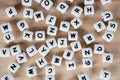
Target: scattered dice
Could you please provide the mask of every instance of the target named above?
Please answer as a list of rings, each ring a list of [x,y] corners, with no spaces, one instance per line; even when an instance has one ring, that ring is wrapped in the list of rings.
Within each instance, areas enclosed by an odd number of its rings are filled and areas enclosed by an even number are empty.
[[[0,25],[1,30],[3,33],[12,32],[12,28],[10,23],[8,22],[9,23],[4,23]]]
[[[75,70],[76,69],[76,65],[75,60],[70,60],[72,61],[66,61],[66,67],[68,71]]]
[[[84,15],[87,16],[94,15],[95,10],[94,12],[94,6],[92,5],[87,5],[85,6],[84,7]]]
[[[36,31],[35,34],[35,40],[38,41],[44,41],[45,39],[45,31]]]
[[[104,5],[112,2],[112,0],[100,0],[102,5]]]
[[[76,17],[80,17],[81,13],[82,15],[83,9],[79,6],[74,6],[72,10],[71,9],[71,14],[75,16]]]
[[[55,75],[55,67],[53,66],[47,66],[46,65],[45,70],[46,75]]]
[[[21,51],[22,53],[21,48],[19,44],[14,45],[10,46],[10,51],[12,55],[13,56],[14,56],[21,53]]]
[[[44,16],[42,11],[35,11],[37,12],[33,12],[35,13],[33,14],[35,22],[38,22],[44,20]]]
[[[51,10],[50,9],[53,5],[53,4],[52,0],[43,0],[41,4],[41,6],[47,10]]]
[[[76,31],[69,31],[68,34],[68,40],[70,41],[74,41],[78,40],[78,32]]]
[[[73,58],[74,52],[71,50],[66,49],[64,52],[63,57],[64,58],[68,60],[71,60]]]
[[[31,66],[33,67],[27,67],[26,70],[27,76],[30,77],[37,76],[36,66]]]
[[[57,66],[61,66],[62,61],[62,57],[54,55],[53,54],[52,60],[51,64],[52,62],[52,64]]]
[[[51,75],[47,75],[46,77],[45,75],[45,80],[55,80],[55,78],[52,74],[52,77]]]
[[[67,32],[68,32],[70,27],[70,23],[66,21],[61,21],[60,25],[60,29],[59,27],[60,31]]]
[[[21,2],[23,6],[32,6],[32,0],[22,0]]]
[[[0,57],[10,57],[10,52],[9,48],[0,48]]]
[[[104,53],[102,57],[102,61],[108,63],[112,63],[113,61],[113,55],[108,53]]]
[[[101,15],[102,19],[105,21],[109,21],[113,19],[113,15],[111,11],[104,11],[106,12],[102,12]]]
[[[51,36],[56,36],[58,28],[55,26],[49,25],[47,29],[47,34]]]
[[[78,77],[79,80],[89,80],[89,78],[87,74],[85,73],[81,73],[83,74],[79,74]]]
[[[17,54],[16,57],[17,62],[20,64],[27,62],[27,58],[25,53],[20,53],[22,54]]]
[[[94,4],[94,0],[84,0],[84,4],[86,5],[90,5]]]
[[[94,44],[94,53],[97,54],[103,54],[105,49],[104,50],[104,45],[102,44]]]
[[[25,20],[21,20],[17,22],[17,26],[20,31],[23,31],[29,28],[29,26]]]
[[[108,23],[107,30],[115,32],[116,31],[118,27],[118,23],[114,21],[108,21]]]
[[[82,47],[80,42],[78,41],[73,41],[75,42],[71,42],[70,45],[73,51],[75,52],[81,50]]]
[[[59,48],[63,48],[67,47],[67,38],[58,38],[58,46]]]
[[[106,70],[101,70],[100,73],[100,77],[99,75],[100,79],[106,80],[110,80],[111,74],[111,72]]]
[[[47,15],[46,20],[46,24],[51,25],[55,25],[57,18],[56,16],[52,15]],[[48,1],[49,0],[47,0],[47,1]]]
[[[32,19],[33,18],[34,10],[30,8],[25,8],[23,12],[23,17],[26,18]]]
[[[33,37],[33,33],[34,34],[32,31],[28,31],[26,30],[24,31],[23,32],[23,40],[32,41]]]
[[[50,50],[51,49],[57,47],[57,43],[55,39],[56,38],[50,38],[46,40],[46,43]]]
[[[90,48],[82,48],[82,56],[85,57],[92,57],[92,49]]]
[[[3,75],[1,79],[2,80],[14,80],[13,76],[12,75],[7,73],[8,74]]]
[[[20,66],[19,64],[15,62],[11,62],[8,66],[8,68],[11,72],[15,73],[19,70]]]
[[[82,60],[82,64],[83,68],[91,68],[93,65],[92,59],[90,58],[83,58]]]
[[[40,57],[42,58],[36,59],[36,63],[39,68],[42,68],[47,65],[47,62],[45,58],[44,57]]]

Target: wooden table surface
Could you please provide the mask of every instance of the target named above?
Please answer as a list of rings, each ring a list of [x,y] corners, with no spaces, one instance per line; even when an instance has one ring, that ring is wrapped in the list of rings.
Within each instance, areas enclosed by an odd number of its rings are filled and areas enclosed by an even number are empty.
[[[104,11],[109,10],[113,12],[114,18],[113,20],[118,22],[120,25],[120,0],[112,0],[114,1],[110,4],[104,5],[106,6],[101,5],[100,0],[95,0],[95,5],[94,3],[95,11],[95,15],[93,16],[84,16],[84,14],[81,15],[80,18],[83,22],[83,24],[79,29],[75,30],[78,31],[79,35],[79,40],[82,44],[82,47],[92,47],[93,50],[93,45],[96,43],[101,43],[105,45],[105,51],[114,55],[114,60],[112,64],[103,63],[102,60],[102,55],[93,55],[93,67],[87,69],[82,67],[82,58],[81,51],[76,51],[73,59],[76,61],[77,67],[77,69],[72,71],[67,71],[65,67],[65,59],[63,59],[62,66],[58,67],[54,67],[56,68],[56,76],[55,74],[56,80],[78,80],[77,77],[77,75],[82,73],[86,73],[89,75],[90,79],[91,80],[100,80],[99,77],[100,70],[103,69],[110,71],[111,71],[112,75],[111,79],[109,80],[120,80],[120,36],[120,27],[118,27],[118,30],[114,33],[115,35],[115,37],[112,42],[108,43],[101,39],[102,36],[106,30],[106,29],[100,33],[97,33],[93,27],[93,24],[98,21],[101,20],[100,14]],[[0,24],[7,22],[10,22],[12,25],[13,33],[16,39],[15,41],[9,44],[6,44],[3,39],[2,36],[3,34],[0,30],[0,48],[5,47],[9,47],[12,45],[16,44],[20,44],[21,47],[23,52],[25,52],[25,48],[26,48],[34,43],[37,48],[37,49],[43,44],[45,44],[45,41],[39,42],[37,42],[34,40],[31,42],[26,41],[22,39],[22,32],[19,31],[16,25],[16,23],[20,20],[26,20],[30,27],[27,29],[34,32],[38,30],[42,30],[46,31],[47,29],[47,25],[45,24],[45,20],[37,23],[35,23],[34,19],[24,19],[23,16],[23,10],[25,7],[21,5],[21,0],[0,0]],[[0,58],[0,78],[6,73],[10,73],[14,76],[15,80],[44,80],[45,75],[44,68],[42,69],[40,69],[37,67],[38,76],[30,78],[27,77],[25,70],[26,67],[31,66],[36,66],[35,61],[36,59],[41,57],[40,54],[38,54],[33,57],[31,57],[31,58],[27,56],[28,60],[28,62],[21,64],[21,68],[14,74],[10,72],[9,71],[7,68],[8,64],[12,61],[16,61],[14,56],[12,56],[8,58]],[[45,18],[48,14],[52,14],[56,16],[57,16],[57,21],[56,25],[58,28],[61,20],[70,21],[74,16],[71,15],[70,12],[72,8],[74,5],[78,5],[82,7],[84,7],[83,2],[83,0],[73,0],[76,1],[72,4],[69,4],[70,7],[66,13],[64,14],[59,13],[56,9],[57,4],[62,1],[65,1],[63,0],[54,0],[54,4],[52,8],[48,11],[42,8],[40,4],[34,2],[31,8],[33,8],[35,11],[42,10],[45,16]],[[50,65],[51,59],[53,55],[57,55],[62,56],[65,49],[63,49],[55,48],[51,50],[49,54],[45,57],[49,64],[47,65]],[[5,13],[4,9],[10,6],[15,6],[16,10],[17,8],[18,15],[13,18],[8,18],[6,14]],[[96,41],[93,43],[89,45],[88,44],[87,46],[82,37],[84,35],[88,33],[92,33],[95,35]],[[57,35],[55,38],[67,37],[67,33],[59,31],[58,31]],[[70,42],[68,42],[68,49],[72,49],[70,47]],[[74,30],[75,31],[73,27],[71,25],[70,30],[72,31]],[[46,39],[51,37],[46,34]]]

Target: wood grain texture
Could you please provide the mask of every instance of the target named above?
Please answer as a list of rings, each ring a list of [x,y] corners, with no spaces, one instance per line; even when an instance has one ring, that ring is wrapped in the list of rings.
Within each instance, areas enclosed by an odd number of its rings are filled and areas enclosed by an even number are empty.
[[[89,69],[82,68],[82,61],[81,63],[82,58],[81,51],[75,52],[74,58],[72,58],[76,61],[77,65],[77,69],[73,71],[66,71],[65,64],[65,58],[62,63],[62,66],[58,67],[54,67],[56,68],[56,80],[78,80],[77,77],[78,74],[82,73],[86,73],[89,75],[90,79],[91,80],[100,80],[99,78],[99,74],[101,69],[105,69],[110,71],[112,72],[112,76],[110,80],[120,80],[120,36],[120,27],[118,27],[118,29],[115,33],[115,37],[111,43],[107,43],[103,41],[101,37],[104,33],[107,30],[102,31],[101,33],[97,33],[93,27],[93,24],[98,21],[101,20],[100,14],[104,11],[109,10],[113,12],[114,18],[113,20],[118,22],[120,25],[120,0],[112,0],[114,1],[110,4],[103,6],[100,4],[100,0],[95,0],[95,5],[94,3],[95,9],[95,15],[93,16],[84,16],[84,14],[81,15],[80,18],[83,22],[83,25],[78,29],[77,30],[79,34],[79,40],[82,44],[83,47],[92,47],[93,49],[93,45],[96,43],[101,43],[105,45],[105,52],[108,52],[114,55],[114,60],[112,64],[108,64],[102,63],[102,56],[100,55],[93,55],[93,67]],[[34,19],[24,19],[23,16],[23,10],[25,7],[21,5],[21,0],[0,0],[0,24],[7,22],[10,22],[12,25],[13,33],[16,39],[17,40],[9,44],[7,44],[5,43],[2,37],[3,34],[0,30],[0,48],[3,47],[9,47],[12,45],[16,44],[20,44],[21,47],[23,52],[25,52],[25,48],[33,44],[37,47],[37,49],[43,44],[45,44],[45,41],[39,42],[37,42],[34,40],[31,42],[26,41],[22,40],[22,32],[19,31],[16,25],[16,23],[20,20],[26,20],[29,25],[30,26],[28,30],[35,32],[35,31],[42,30],[46,31],[47,30],[47,26],[45,23],[45,21],[40,21],[42,22],[35,23]],[[74,16],[71,15],[70,12],[72,8],[74,5],[78,5],[82,7],[84,7],[83,2],[83,0],[73,0],[76,1],[72,4],[69,4],[70,8],[69,9],[64,15],[60,13],[56,10],[56,6],[57,6],[59,2],[63,1],[65,0],[54,0],[54,6],[48,11],[47,11],[41,7],[41,5],[34,2],[31,8],[33,8],[35,12],[36,11],[41,10],[44,12],[45,18],[47,14],[52,14],[58,17],[56,26],[58,26],[59,28],[60,22],[61,20],[70,21]],[[44,80],[45,75],[44,68],[42,69],[40,69],[37,67],[38,76],[32,78],[28,78],[26,74],[25,69],[26,67],[35,65],[36,67],[35,60],[40,57],[42,57],[38,54],[31,58],[30,59],[27,55],[28,60],[29,61],[24,64],[21,64],[21,67],[17,73],[13,74],[12,74],[15,78],[15,80]],[[7,68],[8,65],[11,61],[15,61],[15,57],[12,57],[8,58],[0,58],[0,78],[6,73],[10,73]],[[10,7],[8,6],[15,6],[15,7],[17,10],[18,14],[16,17],[12,18],[8,18],[4,11],[6,7]],[[96,41],[93,43],[87,46],[83,40],[82,36],[87,33],[91,33],[91,32],[95,35]],[[51,59],[54,54],[57,55],[62,56],[64,49],[55,48],[50,51],[50,53],[44,58],[46,58],[49,64],[47,65],[50,65]],[[57,35],[55,38],[67,37],[67,33],[63,33],[65,32],[58,31]],[[68,47],[66,48],[70,49],[70,42],[68,42]],[[46,34],[46,39],[51,37]],[[74,30],[72,26],[70,28],[71,31]]]

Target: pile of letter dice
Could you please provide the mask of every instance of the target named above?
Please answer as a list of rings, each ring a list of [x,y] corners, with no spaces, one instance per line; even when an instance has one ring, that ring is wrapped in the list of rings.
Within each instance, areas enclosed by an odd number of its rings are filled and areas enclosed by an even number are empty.
[[[10,57],[10,55],[14,56],[16,57],[16,61],[11,62],[8,66],[9,71],[13,73],[16,73],[20,68],[20,64],[22,64],[28,61],[27,57],[25,56],[27,55],[30,57],[32,57],[38,53],[42,56],[38,59],[36,59],[35,63],[38,66],[31,66],[25,68],[27,77],[33,77],[38,75],[37,71],[37,67],[41,68],[45,67],[45,71],[46,77],[45,75],[45,80],[55,80],[55,66],[61,66],[63,58],[64,59],[66,59],[65,63],[67,72],[68,71],[74,70],[77,68],[76,66],[76,62],[77,61],[73,60],[74,53],[81,50],[82,56],[82,67],[85,68],[90,68],[94,65],[93,64],[92,58],[93,54],[98,54],[102,55],[102,62],[108,63],[112,63],[113,61],[113,54],[105,52],[105,48],[103,44],[94,44],[94,50],[92,53],[92,49],[91,47],[83,48],[79,40],[78,39],[78,31],[70,31],[70,27],[72,27],[76,30],[83,24],[82,19],[81,21],[80,16],[84,10],[84,11],[84,15],[87,16],[94,15],[95,10],[94,9],[94,0],[84,0],[84,9],[79,6],[75,5],[72,9],[70,15],[71,13],[74,17],[70,22],[66,21],[61,21],[60,23],[59,30],[63,32],[67,32],[68,36],[68,38],[58,38],[57,40],[53,37],[57,36],[58,26],[55,26],[57,20],[57,16],[48,14],[45,19],[44,14],[42,10],[36,11],[35,12],[32,8],[28,8],[33,5],[31,4],[34,2],[42,5],[40,6],[47,11],[51,9],[54,4],[52,0],[21,0],[21,4],[26,7],[23,11],[23,18],[34,19],[36,23],[37,22],[45,20],[45,23],[48,25],[47,30],[47,32],[43,31],[35,31],[35,40],[38,41],[45,41],[46,44],[41,45],[37,50],[34,44],[26,48],[26,53],[21,51],[21,48],[19,44],[13,45],[9,47],[11,48],[0,48],[0,57]],[[111,11],[105,11],[101,13],[101,20],[93,24],[94,29],[98,32],[98,33],[102,31],[106,28],[108,30],[103,34],[102,38],[105,42],[109,43],[110,42],[114,39],[114,33],[117,29],[118,27],[118,23],[114,21],[112,21],[113,17],[113,15]],[[33,40],[34,33],[32,31],[28,31],[29,25],[25,20],[21,20],[16,23],[16,25],[21,32],[22,32],[22,36],[23,40],[25,40],[29,42]],[[4,33],[3,36],[4,41],[8,44],[16,40],[15,39],[13,32],[12,34],[12,26],[9,21],[6,23],[2,23],[0,26],[2,32]],[[56,47],[61,48],[66,48],[68,44],[68,41],[71,41],[70,45],[71,49],[65,49],[62,56],[53,55],[50,65],[51,64],[54,66],[47,66],[48,62],[45,58],[50,51],[52,49]],[[72,4],[75,0],[66,0],[58,3],[56,7],[57,11],[61,13],[61,15],[65,14],[69,7],[68,3]],[[9,18],[15,17],[18,13],[14,6],[10,6],[5,9],[5,12]],[[83,35],[83,38],[86,44],[88,45],[94,42],[95,41],[95,37],[92,32],[87,34]],[[103,80],[109,80],[111,76],[111,72],[107,70],[103,69],[100,72],[99,78]],[[78,80],[90,80],[90,76],[86,73],[82,73],[78,75],[77,76]],[[11,73],[7,73],[1,77],[2,80],[14,80],[14,78]],[[111,0],[100,0],[100,1],[103,6],[112,2]],[[52,37],[53,38],[45,39],[45,38],[45,34]],[[106,27],[105,23],[107,22],[108,23],[107,27]]]

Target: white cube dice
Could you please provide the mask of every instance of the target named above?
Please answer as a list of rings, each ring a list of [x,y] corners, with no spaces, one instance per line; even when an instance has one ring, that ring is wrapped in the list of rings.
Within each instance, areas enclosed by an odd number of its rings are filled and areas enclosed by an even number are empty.
[[[47,15],[46,20],[46,24],[51,25],[55,25],[57,18],[56,16],[52,15]],[[47,1],[48,1],[49,0],[47,0]]]
[[[28,67],[26,68],[26,72],[28,77],[32,77],[37,76],[37,73],[36,66],[31,66],[33,67]]]
[[[37,54],[37,50],[35,46],[36,45],[32,45],[28,47],[27,46],[26,51],[30,57],[31,57]]]
[[[62,57],[54,55],[53,54],[52,61],[51,63],[56,66],[61,66],[62,62]]]
[[[76,17],[71,20],[71,25],[75,28],[73,29],[77,29],[83,24],[81,20],[79,19],[81,18]]]
[[[27,7],[32,6],[32,0],[22,0],[21,2],[23,6],[29,6]]]
[[[84,0],[84,4],[86,5],[90,5],[94,4],[94,0]]]
[[[75,60],[69,60],[71,61],[66,61],[65,63],[66,65],[66,69],[69,71],[77,69],[76,68],[76,64]]]
[[[44,57],[40,57],[42,58],[36,59],[36,63],[39,68],[42,68],[47,65],[47,62],[45,58]]]
[[[73,0],[65,0],[71,3],[75,1]]]
[[[78,41],[73,41],[75,42],[71,42],[70,45],[73,51],[75,52],[81,50],[82,47],[80,42]]]
[[[94,6],[92,5],[87,5],[85,6],[84,7],[84,15],[87,16],[94,15],[95,9],[94,11]]]
[[[112,0],[100,0],[101,4],[104,5],[105,5],[112,2]]]
[[[58,48],[66,48],[67,46],[67,38],[58,38]]]
[[[10,57],[10,52],[9,48],[0,48],[0,57]]]
[[[106,28],[106,27],[103,21],[100,21],[96,22],[93,26],[97,32],[100,32]]]
[[[72,10],[71,9],[71,14],[75,16],[76,17],[80,17],[81,13],[82,15],[83,9],[79,6],[74,6]]]
[[[19,70],[20,66],[19,64],[15,62],[11,62],[8,66],[8,68],[11,72],[15,73]]]
[[[10,23],[8,22],[6,23],[4,23],[0,25],[1,30],[3,33],[12,32],[12,28]]]
[[[104,53],[102,57],[102,61],[106,63],[112,63],[113,61],[113,54],[108,53]]]
[[[44,16],[42,11],[38,11],[34,12],[34,16],[33,14],[35,22],[38,22],[44,20]]]
[[[89,44],[95,41],[95,38],[93,34],[91,33],[87,33],[89,34],[85,34],[83,37],[83,38],[87,45],[88,44]]]
[[[49,25],[47,29],[47,34],[51,36],[56,36],[58,28],[55,26]]]
[[[36,1],[34,2],[41,3],[42,0],[33,0]]]
[[[103,54],[105,49],[103,44],[94,44],[94,53],[97,54]]]
[[[105,80],[110,80],[111,76],[111,72],[106,70],[101,70],[100,73],[100,77],[99,75],[100,79]]]
[[[115,32],[116,31],[118,27],[118,23],[114,21],[108,21],[108,23],[107,30]]]
[[[66,21],[61,21],[60,24],[60,29],[59,27],[60,31],[67,32],[68,32],[70,27],[70,23]]]
[[[51,0],[43,0],[41,4],[42,7],[47,10],[50,10],[53,5],[53,1]]]
[[[106,12],[102,12],[101,15],[102,19],[105,21],[109,21],[113,19],[113,15],[111,11],[104,11]]]
[[[102,38],[104,38],[102,39],[109,43],[110,42],[114,39],[114,34],[111,32],[107,31],[103,34]]]
[[[25,53],[20,53],[22,54],[17,54],[16,57],[17,62],[20,64],[27,62],[27,58]]]
[[[50,50],[51,49],[57,47],[57,43],[55,39],[56,38],[50,38],[46,40],[46,43]]]
[[[3,36],[3,38],[6,43],[10,43],[14,41],[15,39],[15,38],[12,32],[7,32],[9,33],[5,33]]]
[[[89,48],[82,48],[82,56],[85,57],[92,57],[92,48],[88,47]]]
[[[55,75],[55,67],[53,66],[47,66],[46,65],[45,70],[46,75]]]
[[[65,3],[65,2],[61,2],[57,5],[56,9],[63,14],[66,12],[69,7],[68,4]]]
[[[49,53],[50,49],[45,45],[41,45],[38,50],[39,54],[44,57]]]
[[[45,76],[45,80],[55,80],[55,76],[53,76],[49,75],[50,76],[46,75],[48,76]]]
[[[32,19],[33,17],[34,10],[30,8],[25,8],[23,12],[23,17],[26,18]]]
[[[45,39],[45,31],[36,31],[35,34],[35,40],[38,41],[44,41]]]
[[[29,26],[25,20],[21,20],[17,22],[17,26],[20,31],[23,31],[29,28]]]
[[[33,37],[33,33],[34,34],[32,31],[28,31],[26,30],[24,31],[23,32],[23,40],[32,41]]]
[[[93,65],[92,58],[83,58],[82,60],[82,64],[83,68],[91,68]]]
[[[14,56],[21,53],[21,51],[22,53],[21,48],[19,44],[14,45],[10,46],[10,51],[12,55],[13,56]]]
[[[14,77],[10,74],[6,73],[8,74],[3,75],[1,79],[2,80],[14,80]]]
[[[63,54],[63,58],[68,59],[66,60],[71,60],[73,58],[74,52],[71,50],[66,49]]]
[[[8,17],[11,18],[17,15],[17,11],[16,11],[15,7],[9,7],[5,9],[5,11]]]
[[[88,74],[84,73],[80,74],[79,73],[78,78],[80,80],[90,80]]]
[[[68,34],[68,40],[70,41],[74,41],[78,40],[78,32],[76,31],[69,31]]]

